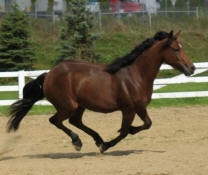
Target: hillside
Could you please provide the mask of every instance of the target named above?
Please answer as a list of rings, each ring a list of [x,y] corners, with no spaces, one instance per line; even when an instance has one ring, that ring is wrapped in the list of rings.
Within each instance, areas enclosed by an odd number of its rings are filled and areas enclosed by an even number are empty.
[[[118,19],[104,21],[102,31],[95,29],[95,32],[99,32],[101,36],[96,45],[96,52],[102,57],[101,62],[106,63],[110,62],[117,57],[125,54],[131,51],[134,47],[147,38],[153,36],[157,31],[162,30],[168,31],[172,30],[176,31],[181,30],[182,32],[180,40],[188,56],[195,62],[200,62],[208,60],[208,29],[207,17],[203,17],[198,20],[196,19],[183,19],[178,20],[175,18],[171,20],[164,19],[162,18],[154,22],[153,25],[152,30],[150,31],[147,24],[137,23],[134,21],[122,21]],[[57,57],[58,53],[58,38],[61,25],[57,24],[56,26],[51,25],[51,24],[41,20],[36,20],[33,24],[33,40],[36,44],[36,48],[37,60],[34,64],[34,69],[48,69],[53,66],[54,61]]]

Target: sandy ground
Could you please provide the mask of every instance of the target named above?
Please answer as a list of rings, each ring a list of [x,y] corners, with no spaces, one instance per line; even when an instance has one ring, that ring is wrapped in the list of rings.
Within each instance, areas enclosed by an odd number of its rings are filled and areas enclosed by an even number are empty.
[[[196,107],[149,109],[149,113],[153,122],[152,128],[133,136],[130,135],[116,146],[110,149],[104,154],[100,154],[98,149],[95,145],[93,140],[87,135],[75,128],[70,126],[72,130],[78,133],[83,143],[82,151],[76,152],[71,144],[71,140],[61,131],[49,124],[48,119],[51,116],[27,116],[22,122],[19,130],[14,134],[6,134],[5,128],[8,118],[4,117],[0,117],[0,175],[86,175],[179,175],[208,175],[208,106],[198,106]],[[98,131],[105,140],[109,140],[117,136],[117,131],[120,127],[121,121],[120,112],[116,112],[111,114],[102,114],[90,112],[86,112],[84,118],[85,123]],[[142,123],[137,117],[133,125],[139,125]],[[69,126],[68,122],[64,123]]]

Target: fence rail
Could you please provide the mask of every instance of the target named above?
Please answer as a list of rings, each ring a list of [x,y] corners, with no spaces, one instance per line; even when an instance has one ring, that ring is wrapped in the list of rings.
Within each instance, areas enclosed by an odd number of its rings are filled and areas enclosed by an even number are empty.
[[[25,83],[25,79],[26,77],[35,78],[41,74],[45,72],[48,72],[48,70],[39,70],[37,71],[26,71],[8,72],[0,72],[0,78],[18,78],[18,80],[17,85],[12,85],[6,86],[8,85],[1,85],[0,83],[0,92],[17,91],[18,91],[18,95],[20,100],[23,96],[23,90]],[[10,105],[16,101],[18,99],[5,100],[1,100],[1,96],[0,99],[0,106],[5,106]],[[43,105],[50,104],[49,102],[43,100],[37,103],[38,104]]]
[[[195,75],[202,73],[206,71],[208,71],[208,62],[204,62],[200,63],[193,63],[196,67],[196,71],[195,72],[191,77],[187,77],[182,74],[169,78],[164,78],[156,79],[154,82],[154,90],[156,90],[164,87],[171,84],[189,83],[191,82],[195,83],[208,82],[208,76],[202,76],[198,77]],[[25,84],[25,79],[26,77],[35,78],[41,74],[45,72],[48,72],[48,70],[41,70],[37,71],[27,71],[7,72],[0,72],[0,78],[7,78],[14,77],[18,78],[18,80],[17,85],[12,85],[8,86],[0,84],[0,92],[18,91],[19,98],[20,100],[23,96],[23,88]],[[157,93],[153,93],[152,97],[153,99],[168,98],[179,98],[200,97],[208,97],[208,91],[193,91],[191,92],[175,92]],[[3,106],[10,105],[18,99],[5,100],[1,100],[1,96],[0,99],[0,106]],[[35,104],[40,105],[50,105],[49,101],[44,100],[39,101]],[[160,70],[170,70],[173,68],[167,65],[162,65]]]

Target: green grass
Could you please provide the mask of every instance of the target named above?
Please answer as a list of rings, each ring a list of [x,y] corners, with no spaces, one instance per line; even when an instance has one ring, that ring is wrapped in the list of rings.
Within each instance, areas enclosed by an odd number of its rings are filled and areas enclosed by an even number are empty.
[[[52,106],[44,106],[37,105],[33,106],[33,107],[28,114],[29,115],[53,115],[55,112],[55,108]],[[9,112],[9,106],[0,106],[0,116],[8,116]]]
[[[199,98],[187,98],[169,99],[153,99],[148,107],[158,108],[167,107],[180,107],[191,106],[204,105],[208,105],[208,97],[203,97]],[[50,115],[52,116],[55,112],[55,110],[53,106],[43,106],[35,105],[29,113],[28,115]],[[8,116],[9,108],[8,106],[0,106],[0,116]]]
[[[151,103],[150,103],[149,107],[161,108],[162,107],[169,107],[173,106],[182,107],[186,106],[201,105],[208,105],[208,97],[202,97],[198,98],[183,98],[167,99],[152,99]]]
[[[189,105],[207,105],[208,103],[208,97],[202,97],[198,98],[177,98],[171,99],[173,98],[167,99],[153,99],[151,102],[150,106],[153,107],[173,106],[179,106],[181,107]],[[160,89],[154,91],[155,93],[170,92],[180,92],[185,91],[183,92],[194,91],[208,91],[208,83],[183,83],[181,84],[177,84],[169,85]]]
[[[94,32],[98,33],[97,32],[101,33],[101,37],[96,43],[96,51],[101,57],[101,63],[108,63],[116,58],[124,55],[132,50],[136,46],[140,43],[147,38],[152,37],[157,31],[162,30],[168,31],[172,30],[177,31],[181,29],[182,33],[179,39],[181,42],[186,53],[194,62],[198,62],[207,61],[208,49],[207,50],[208,40],[208,22],[207,24],[208,17],[202,17],[198,20],[194,18],[170,18],[159,16],[153,17],[152,29],[150,32],[147,22],[138,22],[140,19],[134,16],[126,18],[121,19],[115,18],[108,16],[102,18],[103,20],[102,31],[95,27]],[[35,44],[36,42],[36,48],[35,46],[37,60],[34,63],[34,69],[49,69],[53,66],[54,60],[56,60],[59,54],[59,50],[57,49],[59,46],[60,26],[61,27],[60,23],[57,23],[57,25],[52,27],[51,24],[46,21],[42,20],[35,20],[33,27],[33,34],[32,38]]]
[[[169,85],[160,89],[153,91],[158,93],[163,92],[180,92],[185,91],[183,92],[190,91],[208,91],[208,83],[183,83],[179,84],[175,84]]]
[[[13,91],[9,92],[0,92],[0,100],[5,100],[18,99],[18,92],[16,91],[13,92]]]
[[[43,115],[54,114],[56,111],[54,107],[52,106],[43,106],[35,105],[29,113],[29,115]]]
[[[208,71],[206,71],[204,72],[196,75],[193,77],[200,76],[208,76]]]

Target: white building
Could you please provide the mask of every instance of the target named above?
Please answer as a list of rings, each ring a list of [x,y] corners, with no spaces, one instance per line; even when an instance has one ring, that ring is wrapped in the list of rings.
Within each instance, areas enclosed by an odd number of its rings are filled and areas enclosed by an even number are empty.
[[[36,6],[35,10],[36,8],[36,12],[46,12],[48,7],[48,0],[36,0],[35,8]]]
[[[66,2],[65,0],[54,0],[54,7],[53,7],[55,12],[65,12],[66,10],[66,5],[67,7]]]
[[[0,12],[4,12],[6,10],[6,6],[5,1],[1,0],[0,1]]]
[[[29,0],[16,0],[17,4],[18,4],[20,9],[26,11],[30,11],[31,7],[31,1]]]
[[[177,0],[171,0],[172,5],[175,7],[176,1]]]
[[[54,4],[53,8],[55,12],[62,12],[66,11],[66,4],[65,0],[54,0]],[[48,7],[48,0],[36,0],[36,11],[39,12],[46,12]]]
[[[157,10],[160,9],[160,3],[159,3],[155,0],[140,0],[138,1],[142,4],[144,4],[145,8],[146,11],[151,14],[157,13]]]
[[[36,12],[46,12],[48,7],[48,0],[36,0],[35,6],[36,8]],[[31,11],[31,7],[32,5],[31,0],[16,0],[17,4],[18,4],[20,9],[25,11],[29,12]],[[55,12],[64,12],[66,9],[66,4],[65,0],[54,0],[54,7],[53,7]],[[3,11],[9,10],[11,9],[11,5],[14,0],[0,0],[0,11],[5,12]]]

